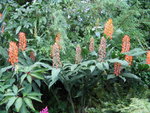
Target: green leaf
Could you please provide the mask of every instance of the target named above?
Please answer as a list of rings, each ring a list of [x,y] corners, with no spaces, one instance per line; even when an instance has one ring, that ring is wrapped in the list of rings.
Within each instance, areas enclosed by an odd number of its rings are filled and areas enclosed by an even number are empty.
[[[25,97],[24,100],[27,106],[33,110],[35,110],[33,106],[33,104],[31,100],[31,99]]]
[[[0,47],[0,52],[1,50],[0,55],[4,56],[2,57],[4,58],[8,58],[8,55],[7,50],[2,47]]]
[[[25,103],[23,101],[22,106],[20,110],[20,113],[29,113],[29,112],[26,107]]]
[[[27,94],[30,96],[41,96],[42,94],[34,92]]]
[[[15,94],[11,92],[9,93],[4,94],[4,96],[15,96],[17,94]]]
[[[89,54],[92,56],[98,56],[98,54],[94,51]]]
[[[126,77],[135,79],[140,80],[142,79],[137,76],[131,73],[123,73],[123,76]]]
[[[147,52],[148,51],[144,51],[140,48],[135,48],[135,49],[128,51],[130,52],[122,53],[130,56],[138,56],[143,54]]]
[[[28,82],[31,84],[32,82],[32,78],[29,74],[27,77]]]
[[[85,61],[81,63],[82,66],[86,66],[86,67],[91,64],[95,64],[96,63],[95,60],[87,60],[89,61]]]
[[[7,71],[7,70],[12,68],[12,66],[7,66],[9,67],[1,68],[0,71],[0,75],[1,77],[3,73]]]
[[[104,64],[105,69],[109,70],[109,66],[108,62],[102,62],[103,66]]]
[[[28,75],[26,74],[25,74],[21,76],[21,85],[22,83],[26,77]]]
[[[30,76],[43,80],[44,79],[43,75],[42,75],[38,73],[31,73]]]
[[[60,69],[53,68],[52,71],[52,75],[48,77],[50,77],[49,82],[50,80],[49,87],[49,88],[58,80],[59,76],[58,76],[60,72]]]
[[[8,111],[9,109],[14,103],[17,98],[18,97],[13,97],[9,98],[9,100],[6,106],[6,110]]]
[[[99,70],[104,70],[103,64],[101,63],[97,63],[96,66]]]
[[[42,66],[50,70],[52,70],[52,67],[47,64],[41,62],[37,62],[31,66],[30,67],[31,69],[38,66]]]
[[[128,62],[124,60],[120,60],[116,58],[114,59],[107,60],[108,62],[113,63],[117,62],[124,66],[128,66]]]
[[[20,32],[21,28],[21,26],[18,26],[16,30],[16,34],[18,34]]]
[[[75,70],[78,65],[77,64],[73,64],[70,68],[71,68],[71,71]]]
[[[26,96],[29,98],[33,100],[35,100],[39,102],[42,102],[40,99],[34,96]]]
[[[107,75],[107,80],[112,79],[117,77],[113,74],[109,74],[111,75]]]
[[[119,78],[120,78],[125,82],[126,82],[126,78],[122,76],[119,76]]]
[[[90,69],[91,73],[95,70],[95,66],[90,66]]]
[[[16,111],[19,112],[22,105],[22,103],[23,101],[21,97],[20,97],[16,100],[15,105]]]
[[[13,88],[13,92],[17,95],[18,91],[18,87],[15,85],[13,85],[12,90]]]

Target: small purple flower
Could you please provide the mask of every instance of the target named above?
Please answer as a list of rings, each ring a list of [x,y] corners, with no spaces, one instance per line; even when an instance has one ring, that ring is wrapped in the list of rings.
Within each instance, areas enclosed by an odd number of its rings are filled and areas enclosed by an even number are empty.
[[[39,112],[41,113],[49,113],[48,110],[47,106],[41,111]]]

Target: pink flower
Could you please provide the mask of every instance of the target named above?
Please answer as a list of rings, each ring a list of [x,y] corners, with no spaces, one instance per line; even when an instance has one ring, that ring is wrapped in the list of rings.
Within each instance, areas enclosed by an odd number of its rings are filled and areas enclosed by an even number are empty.
[[[41,113],[49,113],[48,110],[47,106],[41,111],[39,112]]]

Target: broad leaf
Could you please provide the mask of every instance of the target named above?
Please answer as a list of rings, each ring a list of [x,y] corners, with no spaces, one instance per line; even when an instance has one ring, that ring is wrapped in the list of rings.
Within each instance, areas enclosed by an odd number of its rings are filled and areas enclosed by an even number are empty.
[[[13,87],[13,91],[17,96],[18,91],[18,87],[16,85],[13,85],[12,89]]]
[[[23,101],[21,97],[20,97],[16,100],[15,105],[16,111],[19,112],[22,105],[22,103]]]
[[[103,64],[101,63],[97,63],[96,66],[99,70],[104,70]]]
[[[95,66],[90,66],[90,69],[91,73],[95,70]]]
[[[21,85],[22,83],[27,76],[27,74],[25,74],[21,76]]]
[[[131,73],[123,73],[123,76],[126,77],[135,79],[140,80],[141,80],[139,77]]]
[[[10,98],[9,99],[9,100],[6,106],[6,110],[8,110],[14,103],[17,98],[18,97],[12,97]]]
[[[18,34],[21,29],[21,26],[18,26],[16,30],[16,34]]]
[[[113,74],[109,74],[111,75],[107,75],[107,80],[112,79],[117,77]]]
[[[29,98],[33,100],[35,100],[39,102],[43,102],[37,97],[33,96],[26,96]]]
[[[73,64],[70,68],[71,68],[71,71],[75,70],[78,65],[77,64]]]
[[[148,51],[144,51],[140,48],[136,48],[128,52],[124,53],[125,54],[131,56],[138,56],[143,54],[147,52]]]
[[[31,84],[32,82],[32,78],[29,74],[27,77],[28,82]]]
[[[24,100],[27,106],[33,110],[35,110],[33,106],[33,104],[31,100],[31,99],[25,97]]]
[[[30,76],[43,80],[44,79],[43,75],[42,75],[38,73],[31,73]]]
[[[117,62],[121,64],[121,65],[128,66],[128,62],[124,60],[120,60],[116,58],[114,59],[107,60],[108,62],[113,63]]]
[[[49,85],[49,89],[59,78],[59,76],[58,76],[60,72],[60,69],[53,68],[52,71],[52,75],[50,77],[49,81],[50,81]]]

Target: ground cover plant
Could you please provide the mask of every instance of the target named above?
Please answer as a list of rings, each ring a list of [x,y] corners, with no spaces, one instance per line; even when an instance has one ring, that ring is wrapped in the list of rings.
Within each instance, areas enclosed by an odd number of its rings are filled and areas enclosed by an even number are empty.
[[[150,47],[149,32],[150,28],[149,17],[149,2],[134,0],[131,1],[125,0],[120,1],[118,0],[43,0],[26,1],[10,0],[12,1],[2,0],[0,3],[0,72],[0,113],[149,113],[150,111],[150,76]]]

